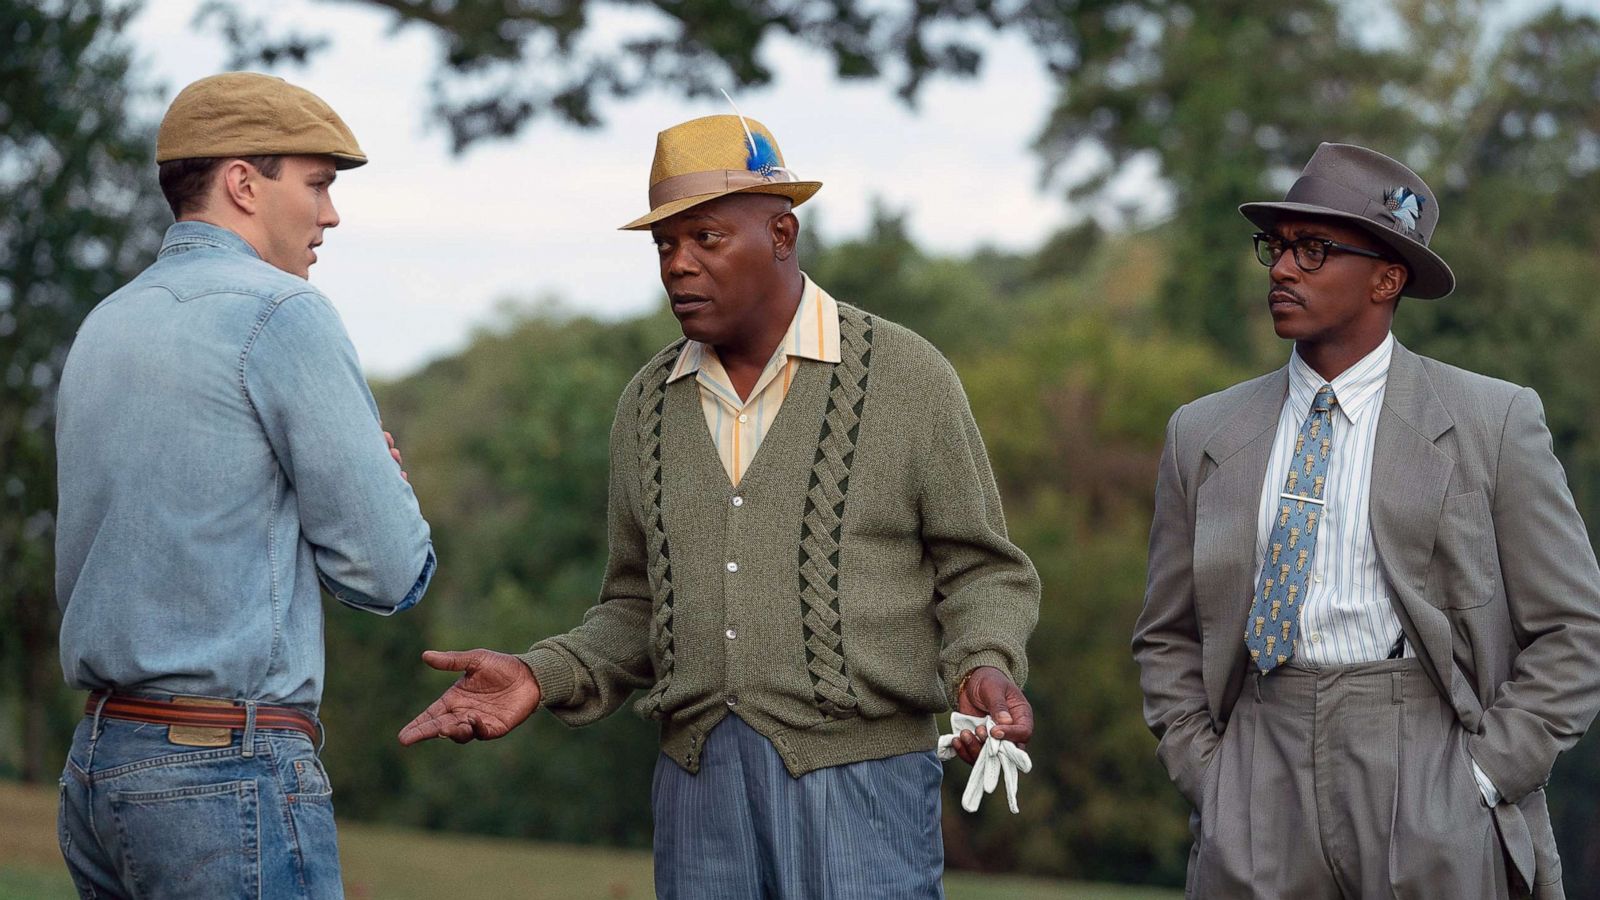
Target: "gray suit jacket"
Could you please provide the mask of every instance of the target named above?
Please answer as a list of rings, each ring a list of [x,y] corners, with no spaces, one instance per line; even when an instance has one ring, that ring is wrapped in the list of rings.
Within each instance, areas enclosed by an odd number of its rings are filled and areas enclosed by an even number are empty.
[[[1412,648],[1469,735],[1468,751],[1504,796],[1495,813],[1509,856],[1537,896],[1560,896],[1561,871],[1542,789],[1557,756],[1580,738],[1600,708],[1600,568],[1559,466],[1536,392],[1427,359],[1396,345],[1375,440],[1370,526],[1392,600]],[[1247,667],[1242,631],[1252,594],[1259,498],[1288,382],[1287,367],[1182,406],[1169,422],[1158,480],[1144,608],[1136,628],[1132,650],[1140,667],[1146,720],[1159,740],[1158,757],[1190,803],[1240,693]]]

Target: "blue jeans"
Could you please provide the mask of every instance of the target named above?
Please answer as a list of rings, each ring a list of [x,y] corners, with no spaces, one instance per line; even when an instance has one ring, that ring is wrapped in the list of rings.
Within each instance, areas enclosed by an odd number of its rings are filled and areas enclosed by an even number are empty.
[[[58,837],[73,882],[83,898],[139,898],[143,900],[207,900],[305,898],[343,897],[330,783],[312,742],[301,733],[281,730],[234,731],[230,746],[209,749],[170,744],[167,726],[89,717],[78,724],[62,776]]]
[[[797,778],[791,776],[771,742],[734,714],[728,716],[707,735],[698,774],[689,774],[663,754],[657,760],[653,789],[655,885],[658,900],[941,900],[944,855],[939,811],[942,766],[931,750],[815,770]]]

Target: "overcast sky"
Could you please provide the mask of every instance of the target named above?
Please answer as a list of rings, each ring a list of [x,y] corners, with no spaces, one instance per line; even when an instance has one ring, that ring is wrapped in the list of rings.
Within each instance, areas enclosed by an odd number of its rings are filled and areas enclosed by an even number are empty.
[[[370,375],[395,376],[463,346],[472,327],[491,320],[499,302],[556,297],[571,308],[605,314],[636,312],[660,301],[660,285],[648,237],[615,229],[645,211],[648,173],[657,131],[687,119],[729,111],[723,100],[688,103],[664,92],[605,107],[606,127],[585,132],[540,119],[512,142],[485,142],[461,156],[452,156],[444,130],[429,121],[427,84],[437,56],[433,36],[417,27],[391,34],[390,16],[360,6],[281,0],[282,19],[324,30],[334,41],[309,68],[276,72],[325,98],[349,124],[372,162],[340,176],[332,194],[344,222],[329,233],[310,278],[335,300]],[[772,129],[792,170],[825,186],[800,212],[834,239],[862,233],[875,198],[906,213],[915,240],[930,250],[962,252],[983,244],[1029,249],[1070,218],[1065,201],[1039,188],[1040,165],[1027,146],[1042,124],[1055,89],[1027,44],[1015,38],[993,41],[980,79],[927,84],[915,112],[898,102],[889,83],[843,84],[832,77],[827,60],[787,42],[768,42],[777,86],[736,95],[742,111]],[[164,87],[159,112],[182,85],[222,70],[227,56],[221,38],[189,27],[200,0],[148,2],[130,30],[147,74]],[[627,25],[601,21],[602,30]]]

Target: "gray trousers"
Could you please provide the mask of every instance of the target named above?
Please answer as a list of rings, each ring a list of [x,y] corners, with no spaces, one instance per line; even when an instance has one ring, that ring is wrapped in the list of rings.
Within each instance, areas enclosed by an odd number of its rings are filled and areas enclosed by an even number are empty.
[[[1326,900],[1429,898],[1499,900],[1509,897],[1507,866],[1493,817],[1475,781],[1462,727],[1414,658],[1310,669],[1285,666],[1264,677],[1252,672],[1202,781],[1197,841],[1188,872],[1190,898]]]

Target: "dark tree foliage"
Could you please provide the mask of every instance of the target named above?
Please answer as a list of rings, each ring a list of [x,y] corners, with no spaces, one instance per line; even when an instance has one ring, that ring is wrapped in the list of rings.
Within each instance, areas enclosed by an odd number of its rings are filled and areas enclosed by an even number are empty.
[[[1320,142],[1330,140],[1363,143],[1399,155],[1412,149],[1402,136],[1415,134],[1417,117],[1400,86],[1421,74],[1416,55],[1359,36],[1348,4],[1323,1],[1266,5],[1240,0],[1203,3],[1164,2],[1123,4],[1104,20],[1109,36],[1064,85],[1036,146],[1052,170],[1090,149],[1102,161],[1069,183],[1069,195],[1092,200],[1141,156],[1154,159],[1172,199],[1169,276],[1162,288],[1162,312],[1173,327],[1203,335],[1233,353],[1248,353],[1252,333],[1239,327],[1240,319],[1259,307],[1255,273],[1240,268],[1241,220],[1234,208],[1245,199],[1275,198]],[[1406,28],[1408,38],[1423,29]]]
[[[1596,424],[1595,392],[1600,383],[1600,318],[1596,306],[1596,286],[1600,282],[1600,18],[1552,10],[1510,35],[1490,62],[1471,111],[1456,125],[1460,133],[1438,176],[1441,208],[1453,221],[1437,242],[1463,287],[1441,303],[1406,303],[1396,332],[1417,335],[1412,345],[1439,358],[1538,389],[1574,498],[1594,537],[1600,527],[1600,428]],[[1592,734],[1557,763],[1549,793],[1570,896],[1594,897],[1600,887],[1600,738]]]
[[[0,518],[0,645],[6,694],[19,699],[20,759],[14,762],[23,778],[38,780],[59,766],[58,735],[75,717],[65,696],[55,650],[57,617],[53,586],[53,548],[55,492],[54,397],[60,369],[77,326],[91,307],[154,257],[164,213],[155,185],[151,135],[130,117],[129,102],[133,95],[129,51],[118,35],[135,8],[128,4],[98,0],[0,0],[0,490],[5,512]]]
[[[847,0],[416,0],[356,0],[389,14],[395,27],[423,27],[439,39],[439,68],[434,81],[434,112],[447,123],[458,151],[481,139],[514,136],[537,115],[548,114],[573,125],[592,126],[603,121],[599,103],[662,87],[691,96],[713,96],[720,89],[770,84],[776,74],[763,58],[762,43],[769,34],[784,34],[830,55],[841,78],[873,78],[893,72],[901,95],[910,99],[928,76],[943,73],[965,75],[976,71],[981,56],[973,41],[942,29],[947,24],[973,22],[999,26],[1023,10],[1006,10],[992,0],[942,0],[875,9]],[[253,17],[239,0],[214,0],[206,9],[232,43],[236,66],[305,58],[317,49],[322,37],[304,31],[276,31],[267,19]],[[593,38],[591,30],[602,17],[626,36],[604,43]]]
[[[385,12],[396,27],[425,28],[439,40],[434,110],[449,126],[458,151],[482,139],[512,136],[542,113],[585,127],[602,122],[601,103],[657,88],[693,96],[770,83],[775,76],[762,51],[769,36],[781,35],[828,56],[841,79],[891,79],[899,96],[911,103],[931,76],[971,76],[981,68],[984,35],[1007,29],[1026,36],[1062,89],[1039,145],[1049,163],[1059,162],[1088,141],[1105,150],[1114,168],[1151,149],[1184,172],[1212,171],[1206,163],[1240,151],[1278,165],[1297,157],[1307,134],[1367,125],[1395,104],[1372,93],[1386,78],[1415,72],[1414,54],[1367,48],[1355,39],[1345,5],[1319,0],[1269,8],[1239,0],[1199,4],[1159,0],[930,0],[877,4],[830,0],[344,0]],[[251,16],[240,0],[212,0],[204,14],[230,40],[236,66],[302,60],[327,44],[324,37]]]
[[[881,4],[822,0],[345,0],[385,11],[397,27],[427,28],[440,42],[432,112],[448,126],[457,151],[481,140],[513,136],[541,113],[584,127],[602,122],[602,103],[653,89],[695,96],[768,83],[775,77],[762,52],[769,36],[782,35],[827,55],[841,78],[888,79],[908,103],[930,77],[975,75],[981,65],[984,34],[1004,30],[1024,35],[1060,87],[1037,142],[1047,182],[1059,176],[1070,197],[1107,205],[1116,179],[1142,160],[1153,161],[1178,223],[1162,308],[1174,326],[1206,336],[1230,352],[1249,353],[1251,333],[1234,327],[1241,313],[1254,306],[1236,255],[1238,201],[1281,193],[1286,176],[1324,139],[1366,142],[1408,159],[1428,151],[1428,119],[1441,113],[1430,91],[1470,45],[1480,0],[1409,0],[1395,4],[1388,33],[1378,34],[1361,10],[1330,0],[1268,5],[1239,0],[923,0]],[[223,22],[239,66],[305,58],[322,39],[295,31],[276,34],[267,20],[250,20],[237,0],[212,0],[208,14]],[[1125,204],[1146,214],[1161,207],[1152,196]]]

